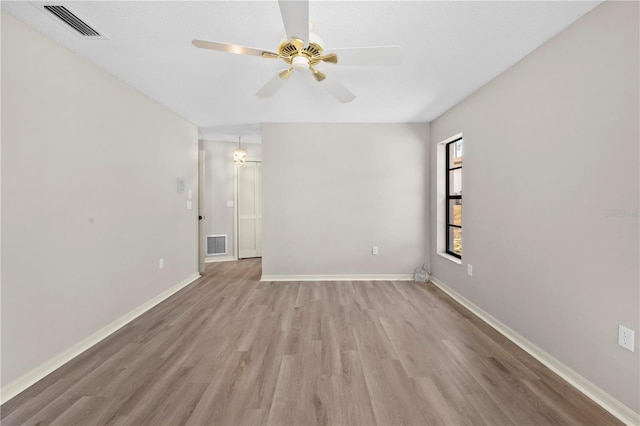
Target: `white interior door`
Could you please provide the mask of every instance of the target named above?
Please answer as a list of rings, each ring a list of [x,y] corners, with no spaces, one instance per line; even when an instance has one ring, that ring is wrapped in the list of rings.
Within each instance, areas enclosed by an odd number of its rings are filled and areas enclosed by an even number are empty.
[[[258,257],[262,257],[262,241],[261,228],[262,224],[261,177],[261,162],[247,162],[242,166],[238,167],[238,212],[238,256],[240,259],[245,258]]]
[[[205,180],[205,160],[206,160],[204,147],[202,141],[199,141],[198,168],[198,261],[199,273],[202,274],[205,272],[205,257],[206,253],[205,240],[205,232],[203,220],[204,218],[204,202]]]

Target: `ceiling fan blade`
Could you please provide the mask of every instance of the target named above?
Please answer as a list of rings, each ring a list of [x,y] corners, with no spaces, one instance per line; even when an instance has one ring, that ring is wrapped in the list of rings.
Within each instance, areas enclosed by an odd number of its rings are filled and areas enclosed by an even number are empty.
[[[379,46],[375,47],[346,48],[336,49],[332,49],[331,52],[337,54],[337,64],[342,65],[397,65],[403,60],[403,53],[400,46]]]
[[[352,101],[355,99],[355,95],[351,92],[337,80],[329,75],[325,75],[324,79],[319,81],[322,87],[335,97],[339,102],[343,103],[347,103]]]
[[[287,81],[292,71],[291,69],[280,72],[270,79],[256,94],[257,97],[264,98],[268,98],[274,95]]]
[[[303,40],[305,45],[309,43],[309,5],[308,0],[279,0],[279,5],[287,37],[290,40],[294,38]]]
[[[194,39],[192,43],[195,47],[206,49],[238,54],[257,56],[268,58],[278,58],[278,54],[273,52],[267,51],[263,49],[259,49],[243,46],[223,43],[217,42]]]

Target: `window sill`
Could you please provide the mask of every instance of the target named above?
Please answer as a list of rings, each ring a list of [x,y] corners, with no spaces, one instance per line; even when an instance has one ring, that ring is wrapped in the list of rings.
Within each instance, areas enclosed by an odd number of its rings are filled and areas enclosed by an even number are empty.
[[[437,253],[437,254],[442,257],[455,263],[461,265],[462,263],[461,259],[457,258],[446,253],[440,252]]]

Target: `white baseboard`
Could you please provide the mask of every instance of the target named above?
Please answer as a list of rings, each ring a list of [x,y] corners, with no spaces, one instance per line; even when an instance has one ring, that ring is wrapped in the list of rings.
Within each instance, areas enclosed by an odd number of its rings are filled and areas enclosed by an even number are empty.
[[[543,364],[602,407],[623,422],[629,425],[640,425],[640,415],[576,372],[492,316],[445,284],[432,276],[431,282],[478,317],[510,340]]]
[[[35,368],[24,375],[3,387],[0,391],[0,404],[3,404],[66,363],[101,341],[125,325],[199,278],[201,274],[194,274],[155,297],[146,302],[113,322],[54,357]]]
[[[351,275],[262,275],[261,280],[263,282],[288,281],[410,281],[414,278],[412,274],[379,274],[375,275],[357,274],[353,274]]]
[[[233,261],[238,260],[233,256],[229,255],[227,256],[215,256],[205,257],[205,263],[224,262],[229,261]]]

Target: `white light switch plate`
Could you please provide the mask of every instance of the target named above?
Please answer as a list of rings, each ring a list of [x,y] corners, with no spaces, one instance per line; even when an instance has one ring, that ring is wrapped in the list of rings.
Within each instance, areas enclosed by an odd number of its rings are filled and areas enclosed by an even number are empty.
[[[472,276],[473,274],[473,269],[471,264],[468,264],[468,271],[467,271],[469,276]]]
[[[187,201],[187,209],[190,209],[188,210],[192,209],[192,203],[191,201]]]
[[[234,203],[232,200],[228,200],[227,203],[227,207],[233,207]]]

